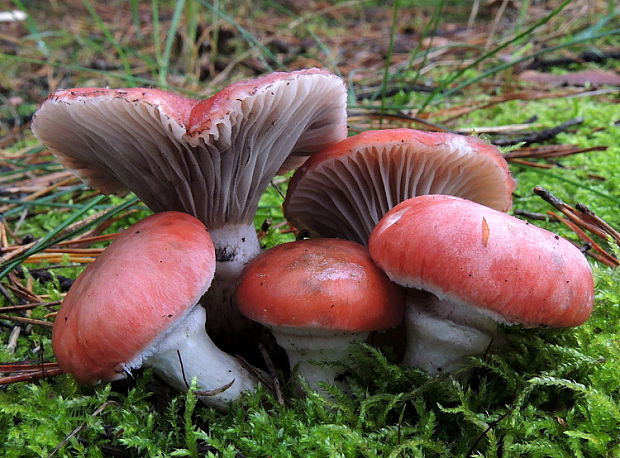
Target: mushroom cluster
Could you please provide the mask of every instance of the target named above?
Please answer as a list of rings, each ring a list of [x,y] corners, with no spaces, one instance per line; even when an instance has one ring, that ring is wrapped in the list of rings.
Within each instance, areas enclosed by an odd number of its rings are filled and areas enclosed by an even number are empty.
[[[346,137],[346,90],[341,78],[322,70],[309,69],[288,73],[280,72],[233,84],[205,100],[196,100],[154,89],[129,89],[79,88],[56,91],[35,112],[32,129],[37,138],[53,152],[62,164],[76,172],[87,184],[106,193],[131,190],[153,211],[181,211],[195,216],[208,227],[215,245],[217,266],[213,285],[207,294],[209,331],[215,341],[233,351],[238,351],[234,335],[244,332],[244,322],[234,303],[234,286],[244,265],[261,251],[253,221],[260,197],[275,174],[305,157]]]
[[[311,69],[275,74],[233,84],[206,100],[196,100],[153,89],[69,89],[53,93],[34,115],[33,132],[60,160],[91,186],[105,192],[134,191],[156,214],[128,229],[75,282],[64,302],[54,327],[54,349],[62,368],[84,382],[118,379],[143,364],[151,366],[174,387],[184,390],[195,377],[207,403],[220,408],[257,384],[256,377],[227,352],[251,352],[257,345],[251,331],[257,322],[269,328],[288,356],[291,371],[301,376],[316,390],[320,382],[341,383],[339,364],[346,361],[350,343],[364,341],[372,330],[392,328],[405,320],[407,336],[404,364],[421,367],[432,374],[459,370],[466,356],[483,352],[499,333],[498,323],[531,326],[576,326],[587,319],[593,307],[593,276],[583,254],[566,240],[508,215],[515,183],[499,150],[480,139],[453,134],[401,129],[374,130],[346,138],[346,90],[341,79],[323,70]],[[283,204],[287,221],[310,239],[279,245],[262,253],[253,221],[260,197],[275,174],[296,167]]]

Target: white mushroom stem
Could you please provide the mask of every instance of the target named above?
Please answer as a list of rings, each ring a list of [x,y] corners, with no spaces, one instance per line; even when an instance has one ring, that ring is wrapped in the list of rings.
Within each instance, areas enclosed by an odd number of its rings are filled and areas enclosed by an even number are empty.
[[[216,257],[217,261],[214,280],[201,302],[207,306],[207,328],[208,332],[218,344],[228,349],[230,347],[239,352],[238,346],[228,340],[233,339],[236,343],[245,331],[257,325],[240,313],[235,300],[235,288],[242,270],[249,261],[259,254],[261,250],[256,231],[253,224],[241,224],[237,225],[229,225],[208,230],[215,245]]]
[[[195,377],[197,381],[197,391],[214,393],[209,395],[199,395],[200,399],[210,406],[223,410],[227,408],[228,403],[240,397],[243,392],[256,389],[257,380],[237,360],[221,350],[214,344],[205,331],[205,309],[197,305],[187,316],[172,327],[139,357],[139,361],[133,360],[127,367],[139,367],[140,362],[152,367],[170,385],[184,392]]]
[[[320,381],[338,386],[337,379],[342,372],[342,367],[332,363],[350,361],[349,347],[354,343],[365,341],[368,336],[369,332],[353,333],[312,329],[280,328],[271,327],[272,332],[278,343],[287,353],[291,370],[304,379],[313,390],[323,393],[323,391],[319,386]]]
[[[445,373],[452,373],[464,367],[466,361],[466,357],[485,353],[492,341],[499,331],[497,324],[493,319],[464,304],[456,304],[447,300],[442,300],[431,294],[410,289],[407,300],[406,319],[407,345],[402,364],[421,368],[432,375],[439,375]]]
[[[224,278],[228,277],[233,278],[235,282],[244,266],[253,258],[260,253],[260,246],[253,223],[245,224],[227,225],[216,228],[208,228],[215,246],[217,264],[216,275],[218,274]]]

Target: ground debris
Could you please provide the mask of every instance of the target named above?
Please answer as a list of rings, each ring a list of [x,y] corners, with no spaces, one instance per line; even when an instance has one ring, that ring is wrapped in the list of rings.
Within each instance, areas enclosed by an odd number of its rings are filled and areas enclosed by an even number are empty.
[[[587,70],[559,75],[540,72],[533,70],[527,70],[519,74],[520,80],[540,85],[553,86],[583,86],[590,85],[596,87],[605,85],[610,86],[620,86],[620,75],[615,72],[600,70]]]
[[[521,143],[528,144],[546,141],[553,138],[562,132],[573,126],[578,125],[584,122],[583,117],[576,117],[554,127],[537,131],[533,131],[518,135],[519,136],[497,138],[490,142],[497,146],[509,146]]]
[[[5,385],[22,382],[31,382],[43,378],[59,375],[63,373],[57,362],[23,361],[17,362],[0,364],[0,386]]]
[[[553,218],[562,223],[572,230],[587,245],[592,249],[587,250],[587,254],[593,257],[604,264],[614,268],[620,267],[620,260],[612,253],[606,250],[591,236],[586,231],[606,242],[611,239],[620,247],[620,232],[614,228],[583,204],[577,204],[574,208],[566,203],[543,187],[538,186],[532,191],[562,213],[566,218],[563,217],[554,212],[548,212]]]

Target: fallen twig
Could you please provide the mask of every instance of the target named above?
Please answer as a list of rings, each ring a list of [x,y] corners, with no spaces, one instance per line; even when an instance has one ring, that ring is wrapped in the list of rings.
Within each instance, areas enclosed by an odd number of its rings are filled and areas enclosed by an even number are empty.
[[[547,190],[537,185],[533,191],[558,210],[566,217],[566,219],[550,211],[552,216],[575,232],[579,238],[588,244],[599,256],[594,256],[594,252],[588,253],[600,261],[611,267],[619,267],[620,261],[612,254],[605,250],[594,240],[589,235],[584,232],[584,229],[604,240],[613,239],[620,247],[620,233],[582,204],[578,204],[576,209],[567,204]]]
[[[52,327],[54,323],[47,321],[41,320],[24,317],[16,316],[12,315],[0,314],[0,319],[10,321],[23,323],[35,325],[39,326]]]
[[[31,381],[43,378],[59,375],[63,373],[57,363],[47,363],[27,361],[25,362],[18,362],[14,363],[0,364],[0,374],[10,374],[0,378],[0,386],[15,383]]]
[[[279,404],[285,405],[285,403],[281,388],[281,387],[273,361],[270,356],[265,347],[262,343],[259,343],[259,349],[264,360],[270,375],[272,379],[275,394]]]
[[[565,225],[578,235],[580,239],[586,243],[594,250],[600,254],[600,259],[596,259],[611,267],[617,267],[620,265],[620,261],[607,252],[595,241],[589,236],[575,223],[551,211],[547,212],[554,216],[557,220]],[[587,254],[591,254],[593,253],[590,249]]]
[[[607,150],[608,146],[597,146],[585,148],[582,148],[576,145],[564,144],[560,145],[546,145],[534,147],[527,147],[521,148],[505,153],[504,157],[508,160],[516,158],[539,158],[562,157],[574,154],[596,151],[602,151]]]
[[[530,144],[536,142],[540,142],[548,140],[555,137],[560,133],[565,131],[570,127],[583,123],[584,120],[581,116],[567,121],[555,127],[527,133],[514,137],[497,138],[490,142],[497,146],[508,146],[520,143]]]
[[[30,310],[39,307],[48,307],[53,306],[60,305],[62,301],[53,301],[51,302],[37,302],[25,304],[10,306],[4,307],[0,307],[0,311],[5,312],[21,311]]]

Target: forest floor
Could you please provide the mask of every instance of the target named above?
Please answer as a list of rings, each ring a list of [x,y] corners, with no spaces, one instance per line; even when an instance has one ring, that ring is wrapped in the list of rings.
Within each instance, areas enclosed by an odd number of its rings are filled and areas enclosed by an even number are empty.
[[[620,123],[618,58],[620,54],[619,16],[613,2],[572,1],[396,2],[257,1],[209,2],[205,0],[104,2],[86,0],[15,2],[12,6],[21,13],[0,23],[0,385],[0,448],[5,456],[291,456],[620,456],[620,234]],[[179,394],[168,389],[150,370],[137,371],[132,379],[89,387],[79,385],[57,367],[51,347],[51,326],[64,294],[84,267],[95,260],[117,233],[151,213],[134,195],[107,196],[89,188],[61,166],[33,136],[28,126],[37,107],[54,90],[75,87],[154,87],[198,98],[207,97],[233,82],[275,71],[287,71],[321,66],[342,77],[347,85],[350,135],[370,129],[402,127],[477,135],[500,147],[517,182],[511,213],[569,239],[584,250],[592,266],[596,285],[595,309],[590,321],[575,329],[505,329],[506,345],[468,362],[471,378],[431,377],[416,369],[402,368],[371,346],[358,345],[349,369],[350,393],[334,390],[330,400],[311,392],[299,399],[281,371],[282,399],[264,387],[235,402],[226,414],[197,403],[195,392]],[[277,178],[263,196],[254,222],[266,249],[296,237],[282,214],[282,197],[289,175]]]

